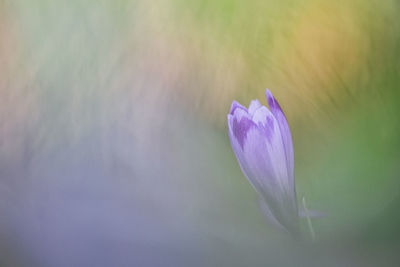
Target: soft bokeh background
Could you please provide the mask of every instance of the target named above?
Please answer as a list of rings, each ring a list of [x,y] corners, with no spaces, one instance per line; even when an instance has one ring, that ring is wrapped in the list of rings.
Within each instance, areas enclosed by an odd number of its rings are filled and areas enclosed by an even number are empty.
[[[398,266],[400,243],[400,105],[400,21],[398,15],[400,5],[396,0],[307,1],[169,0],[152,1],[108,0],[0,0],[0,262],[2,266]],[[226,117],[233,98],[245,104],[256,98],[266,105],[264,93],[267,86],[274,93],[286,113],[294,138],[296,180],[298,197],[306,197],[309,208],[326,212],[327,217],[313,221],[317,237],[316,242],[293,240],[267,223],[259,211],[254,191],[241,173],[228,140]]]

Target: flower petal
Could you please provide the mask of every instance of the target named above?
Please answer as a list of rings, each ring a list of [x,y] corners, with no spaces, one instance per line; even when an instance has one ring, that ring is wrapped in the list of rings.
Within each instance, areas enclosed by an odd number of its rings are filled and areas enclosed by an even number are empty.
[[[255,111],[261,107],[262,107],[262,106],[257,98],[256,100],[252,100],[250,104],[248,109],[248,113],[252,116],[253,116]]]
[[[289,127],[288,123],[284,114],[279,104],[273,96],[271,92],[267,88],[266,92],[267,100],[272,113],[276,119],[278,123],[282,137],[283,143],[285,150],[288,172],[292,189],[295,190],[294,179],[294,159],[293,144]]]
[[[251,170],[245,158],[244,159],[243,147],[236,136],[233,129],[234,121],[238,119],[233,116],[233,115],[228,114],[228,119],[229,137],[231,142],[232,148],[234,152],[240,167],[242,171],[245,175],[247,178],[247,175]],[[254,124],[254,128],[256,127]],[[246,136],[247,138],[247,133]]]
[[[231,105],[230,112],[229,114],[233,115],[236,109],[239,108],[246,111],[247,113],[247,108],[242,105],[235,100],[234,100]]]
[[[261,211],[264,216],[269,222],[277,227],[282,230],[287,232],[288,231],[277,219],[272,212],[270,208],[263,197],[259,196],[258,199],[258,203]]]
[[[249,127],[255,126],[255,125],[251,119],[250,116],[247,112],[247,110],[243,110],[242,108],[236,108],[234,111],[233,115],[229,114],[228,117],[228,122],[230,130],[232,133],[232,137],[233,137],[237,140],[240,145],[240,146],[243,150],[244,143],[246,139],[248,130],[251,128]]]
[[[281,129],[289,131],[286,120],[282,112],[287,128],[282,127],[279,114],[275,116],[276,110],[272,112],[260,104],[258,100],[253,100],[250,105],[248,110],[234,100],[228,117],[229,135],[232,147],[242,171],[266,206],[262,208],[267,217],[274,223],[279,224],[293,234],[298,232],[298,212],[294,186],[294,181],[293,170],[289,167],[287,157],[287,145],[285,136],[286,132],[282,133]],[[272,106],[276,109],[273,97]],[[289,147],[291,150],[293,156],[293,148]],[[289,135],[291,142],[290,132]]]
[[[279,188],[283,190],[288,190],[288,176],[285,152],[278,123],[273,115],[267,108],[263,106],[256,111],[253,117],[253,121],[257,126],[257,133],[248,133],[248,142],[252,142],[248,147],[246,144],[245,152],[248,152],[250,157],[257,154],[262,154],[261,156],[257,155],[258,158],[263,159],[262,165],[264,165],[264,172],[268,175],[267,179],[271,179],[275,180],[274,183],[280,185]],[[256,158],[252,162],[257,162]],[[266,175],[259,174],[259,176],[264,176]],[[253,147],[249,147],[251,145],[256,145]],[[246,150],[247,146],[250,150]],[[263,144],[258,144],[259,141]]]
[[[251,119],[251,117],[246,108],[244,107],[238,107],[236,108],[235,108],[232,115],[240,121],[243,117],[245,117],[249,119]]]
[[[288,184],[288,179],[285,155],[278,125],[272,116],[273,121],[272,125],[268,125],[264,130],[261,123],[256,127],[250,128],[247,133],[247,138],[243,150],[236,154],[240,165],[243,172],[258,194],[265,202],[271,213],[289,232],[296,233],[298,229],[298,214],[296,201],[295,197]],[[265,131],[270,131],[270,136],[266,138]]]
[[[244,157],[248,170],[245,174],[256,190],[264,200],[275,217],[287,230],[293,233],[297,232],[298,213],[297,208],[295,192],[291,186],[291,177],[289,176],[284,145],[278,123],[272,113],[265,107],[261,107],[254,113],[253,120],[257,126],[256,130],[250,129],[247,134],[247,140],[244,149]]]

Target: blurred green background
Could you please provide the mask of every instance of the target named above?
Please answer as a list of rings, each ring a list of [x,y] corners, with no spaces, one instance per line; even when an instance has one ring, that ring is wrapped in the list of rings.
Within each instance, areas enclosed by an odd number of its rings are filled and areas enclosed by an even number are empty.
[[[174,0],[147,1],[115,0],[40,0],[34,1],[0,0],[0,237],[0,253],[3,266],[397,266],[400,245],[400,190],[400,105],[400,27],[397,1],[333,1],[311,0],[302,1]],[[328,216],[313,221],[317,237],[316,242],[298,243],[276,230],[264,220],[258,209],[255,193],[241,172],[230,146],[225,118],[233,99],[245,105],[257,98],[266,105],[265,88],[269,88],[282,106],[290,125],[294,143],[297,196],[306,198],[309,208],[326,212]]]

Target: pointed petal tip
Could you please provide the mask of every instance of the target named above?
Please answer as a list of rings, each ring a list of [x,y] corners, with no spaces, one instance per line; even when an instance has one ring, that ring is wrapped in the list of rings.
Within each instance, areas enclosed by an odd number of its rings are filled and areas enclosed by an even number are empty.
[[[251,100],[249,106],[249,108],[254,105],[255,106],[261,106],[261,104],[258,99],[253,99],[255,100]]]
[[[255,111],[260,108],[262,107],[262,106],[258,99],[254,99],[256,100],[252,100],[249,105],[248,111],[250,115],[254,115]]]
[[[238,102],[235,100],[233,100],[231,104],[229,114],[232,114],[233,116],[233,113],[237,106]]]
[[[265,92],[268,98],[269,96],[273,97],[271,92],[267,87]]]
[[[235,108],[240,108],[247,111],[247,109],[238,102],[235,100],[233,100],[231,105],[229,114],[233,115],[235,110],[237,109]]]
[[[267,88],[265,93],[266,93],[267,100],[268,104],[270,107],[271,109],[276,103],[276,101],[273,95],[269,89]]]

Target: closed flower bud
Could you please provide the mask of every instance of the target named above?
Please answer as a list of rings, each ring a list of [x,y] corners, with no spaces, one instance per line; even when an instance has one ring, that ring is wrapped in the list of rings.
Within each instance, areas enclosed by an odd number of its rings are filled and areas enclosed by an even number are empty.
[[[266,107],[261,105],[258,100],[252,100],[248,109],[237,102],[233,101],[228,117],[229,135],[232,147],[242,171],[257,193],[261,202],[261,208],[263,212],[270,221],[277,226],[295,235],[299,233],[298,215],[298,211],[295,188],[294,175],[294,158],[292,138],[286,118],[278,103],[269,90],[267,89],[266,94],[268,103],[270,110]]]

